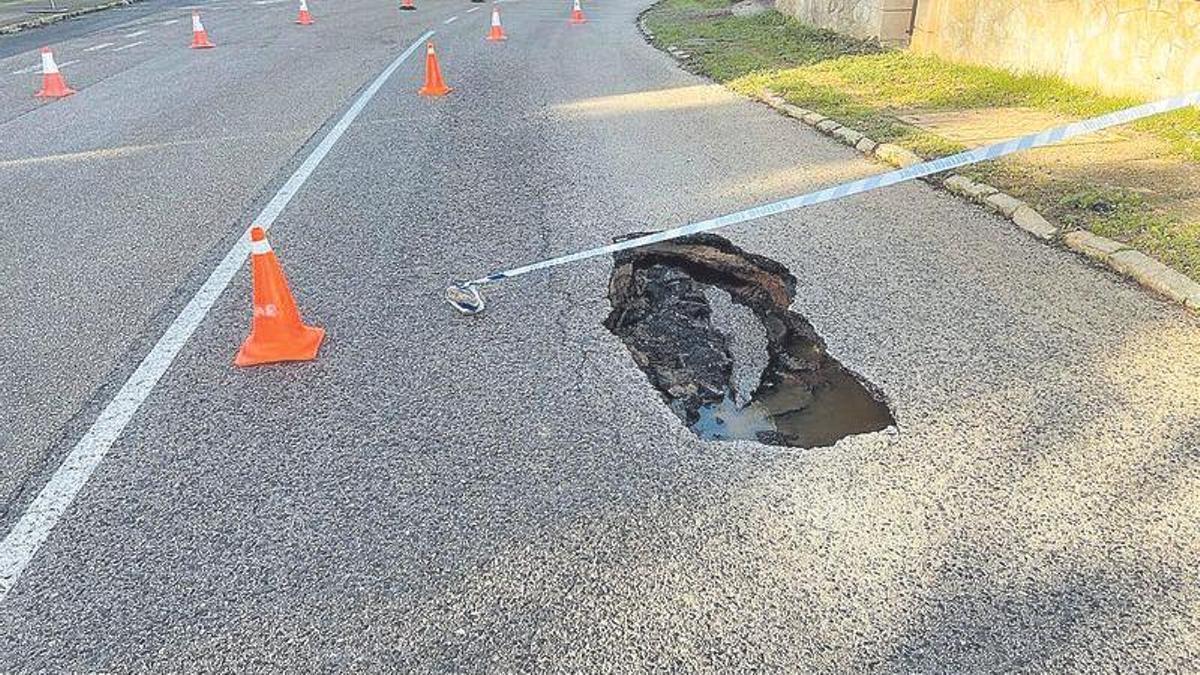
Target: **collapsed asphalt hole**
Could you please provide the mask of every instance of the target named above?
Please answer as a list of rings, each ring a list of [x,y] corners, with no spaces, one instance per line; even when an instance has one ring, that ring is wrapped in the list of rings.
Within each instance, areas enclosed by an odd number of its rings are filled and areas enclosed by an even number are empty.
[[[604,325],[625,343],[634,359],[675,412],[700,437],[712,440],[754,440],[765,444],[811,448],[831,445],[846,436],[882,430],[896,423],[880,391],[829,356],[824,343],[807,320],[789,309],[796,290],[796,279],[785,267],[770,259],[741,250],[725,239],[714,235],[697,235],[617,253],[609,290],[612,312]]]

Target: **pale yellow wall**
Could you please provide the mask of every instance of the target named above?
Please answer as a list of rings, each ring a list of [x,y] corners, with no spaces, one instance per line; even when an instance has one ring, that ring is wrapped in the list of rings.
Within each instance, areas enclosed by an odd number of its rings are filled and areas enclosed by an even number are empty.
[[[790,15],[806,23],[862,38],[876,38],[886,44],[906,44],[913,0],[776,0],[775,5],[780,12]]]
[[[826,0],[776,0],[776,7],[781,12],[795,17],[803,22],[862,38],[875,37],[878,29],[879,0],[839,0],[833,3]]]
[[[1020,71],[1059,74],[1072,81],[1113,94],[1161,96],[1184,91],[1200,90],[1200,3],[1195,0],[920,0],[912,47],[915,51],[940,55],[950,59],[1004,67]]]

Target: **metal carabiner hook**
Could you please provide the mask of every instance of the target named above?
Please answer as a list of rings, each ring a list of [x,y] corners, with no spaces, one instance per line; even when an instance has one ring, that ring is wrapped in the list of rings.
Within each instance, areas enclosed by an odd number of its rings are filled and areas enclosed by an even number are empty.
[[[446,301],[462,314],[469,316],[481,313],[485,308],[485,301],[478,288],[469,282],[459,281],[448,286],[445,293]]]

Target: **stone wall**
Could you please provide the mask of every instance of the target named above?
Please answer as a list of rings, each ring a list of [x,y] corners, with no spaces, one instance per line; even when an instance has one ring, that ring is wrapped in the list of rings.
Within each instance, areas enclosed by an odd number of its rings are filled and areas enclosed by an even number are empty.
[[[877,38],[885,44],[907,44],[913,0],[776,0],[777,9],[806,23],[830,29],[860,38]]]
[[[1052,73],[1111,94],[1153,97],[1200,89],[1200,3],[1196,0],[961,0],[920,0],[912,43],[914,51],[937,54],[949,59],[1003,67],[1024,72]],[[821,4],[857,4],[851,0],[827,0]]]

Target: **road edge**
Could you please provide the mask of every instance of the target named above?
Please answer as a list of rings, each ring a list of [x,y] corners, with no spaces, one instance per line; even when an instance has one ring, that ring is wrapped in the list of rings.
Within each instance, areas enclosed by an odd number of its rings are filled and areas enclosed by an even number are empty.
[[[1194,312],[1200,313],[1200,284],[1186,275],[1137,249],[1086,230],[1066,230],[1051,222],[1029,204],[985,183],[980,183],[960,174],[950,173],[941,177],[931,177],[927,182],[1002,216],[1033,237],[1047,244],[1058,244],[1104,266],[1110,271],[1136,282],[1143,287]],[[905,168],[924,162],[925,158],[896,144],[877,142],[861,132],[824,115],[789,103],[777,93],[767,90],[752,99],[764,104],[785,116],[800,121],[866,156],[896,167]],[[650,45],[654,47],[655,34],[646,26],[644,12],[636,19],[639,30]],[[691,56],[673,45],[663,50],[678,62],[686,62]]]
[[[116,7],[132,5],[140,2],[143,0],[114,0],[102,4],[73,10],[57,14],[36,16],[30,19],[0,27],[0,36],[12,34],[52,24]]]

